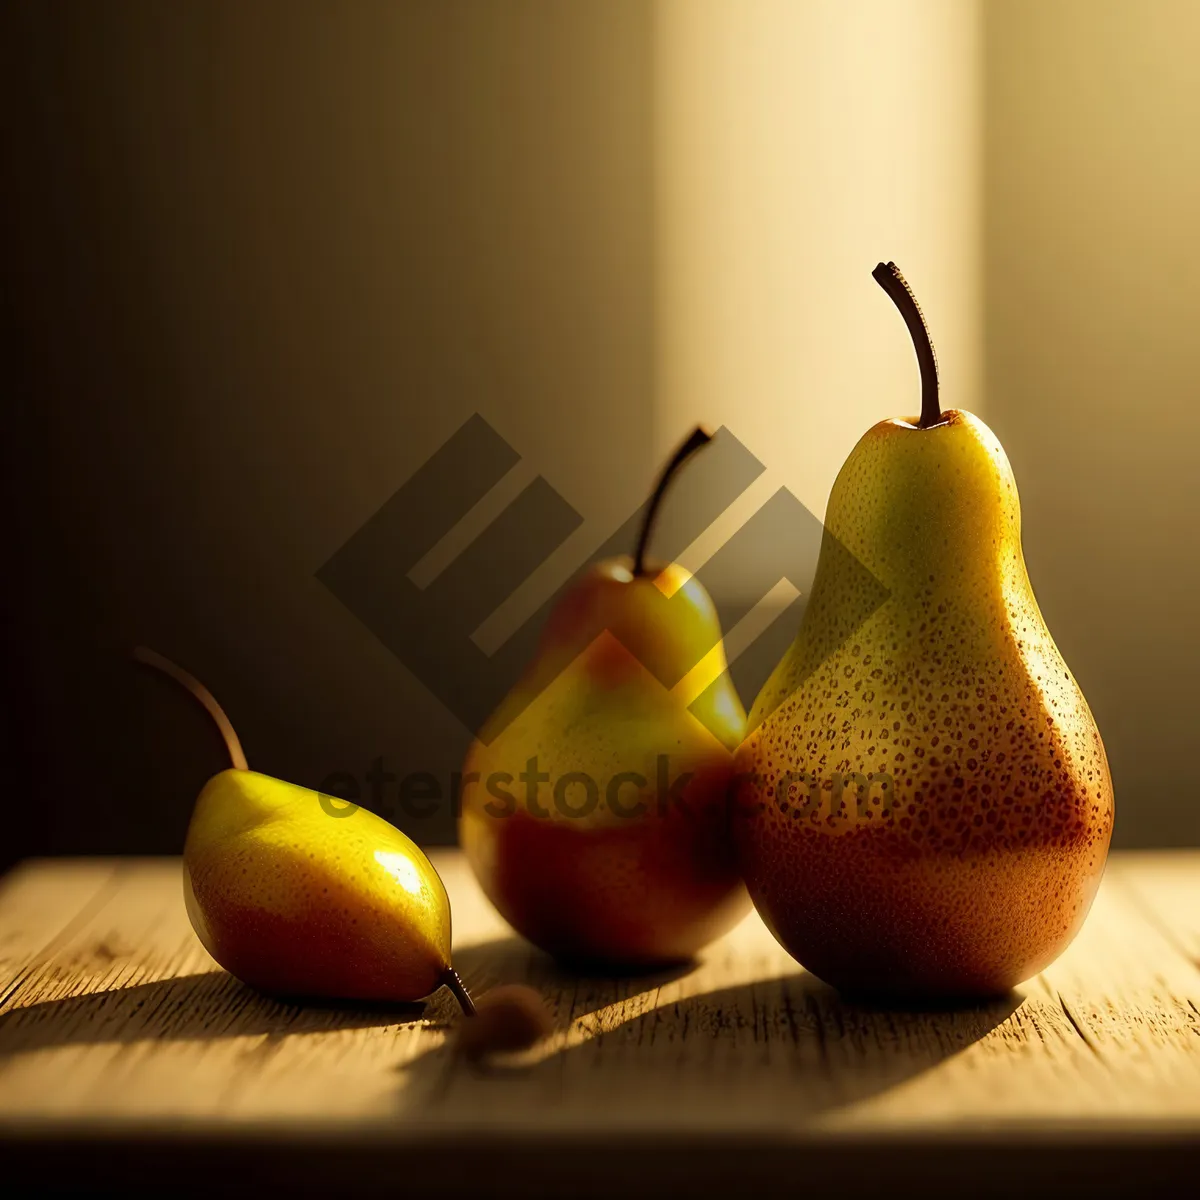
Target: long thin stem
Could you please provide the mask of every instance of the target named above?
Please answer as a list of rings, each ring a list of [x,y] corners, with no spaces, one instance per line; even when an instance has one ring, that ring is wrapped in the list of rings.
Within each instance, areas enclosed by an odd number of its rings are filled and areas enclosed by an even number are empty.
[[[938,367],[935,352],[923,314],[909,284],[893,262],[878,264],[871,274],[894,302],[904,319],[913,342],[920,370],[922,386],[922,407],[918,424],[920,428],[929,428],[941,420]]]
[[[633,575],[640,576],[646,574],[646,553],[653,528],[663,496],[672,478],[685,461],[694,453],[712,440],[712,435],[698,426],[680,446],[666,465],[660,475],[646,510],[639,536],[634,557]]]
[[[459,1003],[464,1015],[470,1017],[476,1015],[476,1009],[473,1001],[463,981],[454,968],[448,968],[443,975],[443,982],[451,991]]]
[[[145,646],[137,646],[133,652],[133,657],[138,661],[156,668],[174,679],[199,701],[214,720],[224,740],[233,769],[248,770],[247,762],[240,742],[225,712],[207,688],[188,672],[163,656]]]

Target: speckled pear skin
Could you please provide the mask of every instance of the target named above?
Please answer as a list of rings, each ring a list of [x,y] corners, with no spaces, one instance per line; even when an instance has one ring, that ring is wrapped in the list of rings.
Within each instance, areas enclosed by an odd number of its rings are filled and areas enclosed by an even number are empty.
[[[414,1002],[438,989],[450,964],[450,908],[444,886],[428,858],[404,834],[371,812],[252,771],[229,769],[212,778],[198,797],[187,835],[184,856],[184,889],[189,916],[200,940],[220,965],[252,987],[279,996]]]
[[[859,579],[842,569],[846,556],[822,553],[799,636],[763,689],[750,715],[752,731],[737,757],[743,780],[734,819],[739,858],[754,903],[779,942],[805,967],[839,989],[909,998],[969,998],[1001,994],[1047,965],[1067,946],[1089,910],[1104,867],[1113,823],[1113,793],[1104,748],[1088,705],[1054,644],[1033,595],[1021,550],[1019,498],[1009,462],[994,434],[975,415],[951,410],[929,429],[900,418],[879,423],[859,441],[834,483],[825,528],[890,590],[892,596],[853,632],[844,627],[846,589]],[[859,795],[859,782],[845,785],[838,804],[836,774],[887,775]],[[820,783],[810,796],[806,783],[779,780],[788,772],[810,772]]]
[[[656,575],[631,576],[628,561],[610,560],[588,571],[552,612],[533,663],[467,753],[459,825],[460,843],[485,893],[512,927],[544,950],[569,963],[645,966],[687,959],[746,915],[750,905],[736,867],[729,821],[734,750],[744,734],[745,712],[728,679],[715,608],[701,584],[674,565],[665,568],[660,580],[670,593],[682,591],[668,627],[661,625],[662,599]],[[597,800],[590,812],[582,783],[565,790],[561,807],[554,799],[555,784],[578,772],[596,781]],[[670,781],[692,778],[663,804],[658,791],[659,755],[666,757]],[[534,782],[533,805],[521,776],[532,758],[547,780]],[[680,680],[709,648],[687,691],[660,682]],[[623,785],[609,804],[608,784],[624,772],[643,777]],[[488,781],[502,774],[509,780],[489,792]],[[689,710],[688,700],[699,693],[702,711]]]

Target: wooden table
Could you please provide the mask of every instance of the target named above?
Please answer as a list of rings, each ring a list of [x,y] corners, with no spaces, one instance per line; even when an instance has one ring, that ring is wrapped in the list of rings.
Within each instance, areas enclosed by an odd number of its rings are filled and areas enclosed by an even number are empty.
[[[257,996],[217,968],[189,929],[175,860],[33,861],[9,874],[0,893],[0,1179],[198,1192],[237,1184],[418,1194],[671,1194],[685,1187],[746,1193],[832,1186],[839,1197],[910,1184],[924,1192],[1003,1193],[1039,1183],[1088,1196],[1200,1178],[1200,851],[1114,856],[1088,924],[1060,961],[1011,996],[977,1008],[939,1012],[881,1011],[847,1003],[792,963],[753,915],[691,968],[635,978],[583,978],[565,973],[513,935],[485,902],[456,851],[435,854],[454,906],[456,963],[473,990],[520,979],[542,989],[557,1016],[557,1033],[536,1052],[483,1073],[469,1069],[448,1049],[456,1010],[446,994],[408,1011],[286,1006]]]

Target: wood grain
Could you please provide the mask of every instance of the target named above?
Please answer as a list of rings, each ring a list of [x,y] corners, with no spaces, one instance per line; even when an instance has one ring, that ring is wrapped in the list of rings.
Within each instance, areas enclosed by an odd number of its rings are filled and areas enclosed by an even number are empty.
[[[445,1190],[448,1168],[430,1147],[492,1148],[492,1158],[526,1147],[604,1147],[617,1138],[658,1165],[675,1145],[678,1167],[748,1144],[761,1164],[800,1147],[813,1170],[830,1146],[854,1146],[864,1164],[878,1148],[936,1144],[944,1166],[946,1146],[989,1145],[1045,1154],[1083,1140],[1106,1151],[1152,1147],[1157,1171],[1183,1153],[1194,1168],[1200,1124],[1200,853],[1114,857],[1085,929],[1059,961],[1018,991],[978,1008],[893,1012],[846,1002],[787,958],[753,914],[691,967],[627,978],[589,978],[565,972],[512,934],[483,898],[457,852],[435,856],[454,903],[456,964],[473,991],[516,980],[539,988],[554,1014],[555,1033],[544,1045],[484,1071],[468,1069],[449,1049],[456,1007],[445,994],[407,1010],[285,1005],[254,994],[220,970],[197,942],[184,913],[176,860],[32,863],[8,877],[0,896],[0,1141],[10,1154],[95,1139],[94,1156],[131,1142],[145,1155],[193,1138],[226,1151],[279,1137],[308,1147],[292,1166],[323,1148],[326,1165],[353,1143],[387,1175],[384,1149],[426,1162]]]

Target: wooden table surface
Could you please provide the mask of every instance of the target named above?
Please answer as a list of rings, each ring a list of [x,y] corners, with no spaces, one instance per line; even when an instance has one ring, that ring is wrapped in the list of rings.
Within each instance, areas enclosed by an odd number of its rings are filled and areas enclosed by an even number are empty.
[[[1058,962],[1010,996],[979,1007],[938,1012],[887,1011],[846,1003],[788,959],[753,914],[690,968],[634,978],[584,978],[566,973],[515,936],[487,905],[456,851],[434,855],[454,903],[456,965],[477,993],[500,981],[529,981],[546,995],[558,1022],[554,1038],[530,1055],[485,1072],[468,1069],[448,1048],[457,1010],[446,993],[408,1011],[291,1006],[257,996],[220,970],[197,942],[184,913],[177,860],[31,861],[8,875],[0,891],[0,1177],[161,1189],[166,1171],[174,1190],[272,1182],[303,1191],[350,1183],[360,1192],[430,1187],[437,1193],[650,1193],[698,1184],[739,1191],[826,1183],[845,1196],[908,1180],[928,1194],[944,1189],[1003,1192],[1038,1181],[1109,1194],[1200,1175],[1200,851],[1114,856],[1084,931]]]

